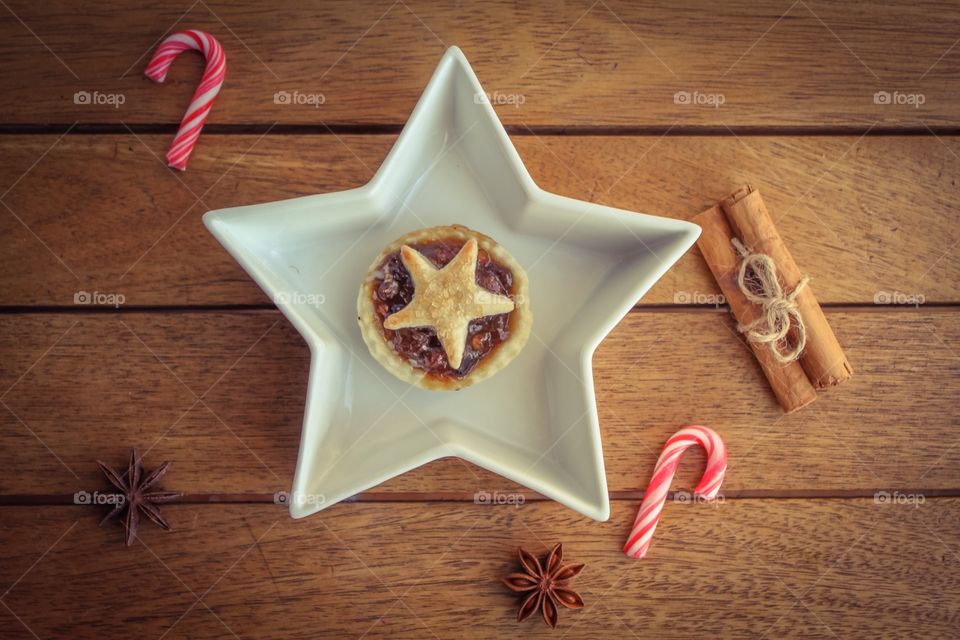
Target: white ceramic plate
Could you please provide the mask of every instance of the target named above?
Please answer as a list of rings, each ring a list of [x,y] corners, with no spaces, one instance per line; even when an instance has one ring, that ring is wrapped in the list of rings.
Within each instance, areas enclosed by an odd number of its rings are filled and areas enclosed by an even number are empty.
[[[461,51],[448,49],[395,145],[372,180],[361,188],[266,204],[213,211],[204,216],[205,225],[268,294],[310,345],[312,360],[300,449],[290,504],[291,515],[301,518],[425,463],[446,456],[458,456],[526,486],[597,520],[607,520],[609,509],[591,367],[591,357],[599,342],[698,237],[699,228],[691,223],[618,210],[545,192],[534,184]],[[521,354],[495,377],[458,392],[431,392],[407,385],[389,375],[369,354],[357,326],[356,297],[367,268],[382,247],[406,232],[422,227],[459,223],[493,237],[517,258],[528,272],[534,322],[531,338]]]

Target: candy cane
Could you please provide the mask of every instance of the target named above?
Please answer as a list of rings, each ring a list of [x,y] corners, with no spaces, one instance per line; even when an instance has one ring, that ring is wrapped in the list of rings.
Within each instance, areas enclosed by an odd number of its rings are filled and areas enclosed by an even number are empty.
[[[191,49],[201,51],[206,59],[206,67],[199,86],[195,92],[166,157],[170,167],[183,171],[214,101],[224,81],[226,70],[226,58],[221,44],[212,36],[205,32],[193,29],[178,32],[165,39],[158,47],[144,73],[150,79],[159,83],[163,83],[174,59],[179,53]]]
[[[727,451],[724,442],[716,432],[709,428],[701,426],[689,426],[683,428],[669,438],[657,462],[654,472],[628,539],[623,550],[627,555],[636,558],[645,557],[650,544],[681,456],[689,447],[699,444],[703,446],[706,451],[708,458],[706,469],[694,492],[696,496],[708,500],[714,499],[717,495],[724,477],[727,463]]]

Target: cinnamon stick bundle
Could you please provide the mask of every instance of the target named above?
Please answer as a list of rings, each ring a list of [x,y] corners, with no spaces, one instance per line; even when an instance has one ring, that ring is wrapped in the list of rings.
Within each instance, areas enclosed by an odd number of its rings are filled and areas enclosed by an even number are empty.
[[[740,260],[731,242],[734,236],[723,210],[719,204],[694,217],[693,222],[701,226],[702,230],[698,245],[738,323],[749,324],[762,316],[760,308],[747,300],[737,283],[737,274]],[[752,342],[747,342],[761,367],[778,401],[785,412],[791,413],[816,400],[816,393],[801,365],[796,361],[784,365],[779,363],[766,345]]]
[[[698,246],[727,300],[736,319],[741,326],[749,325],[762,316],[762,308],[748,300],[740,288],[737,277],[741,259],[731,242],[736,237],[753,252],[767,255],[773,260],[783,287],[790,292],[796,290],[803,276],[775,228],[758,191],[746,185],[692,220],[704,229],[698,241]],[[825,317],[810,287],[804,286],[797,292],[794,300],[806,332],[806,345],[798,360],[782,364],[766,344],[748,342],[784,411],[791,413],[815,400],[817,390],[838,384],[852,376],[852,368]]]

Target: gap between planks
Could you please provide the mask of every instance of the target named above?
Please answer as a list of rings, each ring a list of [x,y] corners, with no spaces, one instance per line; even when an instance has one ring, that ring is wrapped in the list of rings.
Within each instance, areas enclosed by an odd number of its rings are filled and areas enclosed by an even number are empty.
[[[865,125],[825,126],[783,126],[751,125],[716,126],[710,125],[644,126],[539,125],[503,125],[511,136],[601,136],[672,137],[791,136],[804,137],[827,136],[865,136],[869,137],[890,136],[960,136],[960,126],[909,126]],[[330,122],[317,124],[205,124],[203,131],[209,135],[335,135],[398,135],[403,128],[404,123],[356,124]],[[72,136],[93,135],[127,135],[174,134],[180,126],[174,123],[143,123],[137,124],[75,123],[42,123],[32,124],[0,123],[0,135],[59,135],[67,133]]]
[[[852,500],[875,497],[879,493],[906,495],[922,495],[926,499],[949,498],[960,497],[960,489],[878,488],[877,489],[783,490],[746,489],[719,494],[721,500]],[[395,492],[391,493],[362,493],[340,501],[346,503],[476,503],[475,494],[464,492]],[[275,504],[275,493],[196,493],[185,494],[170,504],[214,505],[219,504]],[[73,494],[11,494],[0,496],[0,506],[52,506],[75,505]],[[643,491],[614,491],[609,494],[610,501],[642,501]],[[516,497],[522,496],[524,502],[543,502],[551,499],[539,494],[521,491],[504,493]],[[674,501],[676,492],[671,491],[668,495],[668,500]]]

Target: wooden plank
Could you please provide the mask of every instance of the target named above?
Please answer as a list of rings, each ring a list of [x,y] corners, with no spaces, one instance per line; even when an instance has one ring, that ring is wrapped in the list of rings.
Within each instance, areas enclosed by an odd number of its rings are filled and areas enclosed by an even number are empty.
[[[98,638],[115,634],[118,624],[135,624],[144,637],[336,637],[501,637],[524,636],[690,638],[710,632],[721,637],[947,637],[955,631],[960,605],[960,499],[925,499],[922,504],[877,504],[871,499],[856,500],[728,501],[717,506],[668,504],[648,557],[640,562],[626,558],[619,550],[637,505],[616,502],[610,523],[594,523],[552,503],[530,503],[517,507],[440,504],[341,505],[322,515],[295,522],[274,506],[175,506],[164,509],[174,528],[169,534],[147,527],[133,549],[122,548],[119,528],[97,529],[94,508],[0,508],[0,584],[6,589],[0,612],[5,637]],[[515,598],[496,579],[515,569],[515,548],[520,545],[542,554],[554,542],[563,541],[566,560],[587,564],[576,584],[587,605],[581,611],[562,611],[557,633],[538,620],[515,623]]]
[[[72,305],[77,291],[118,293],[134,305],[269,304],[269,300],[203,228],[200,216],[209,209],[268,201],[359,186],[371,176],[393,143],[394,136],[204,136],[186,174],[172,174],[160,162],[170,137],[164,135],[54,136],[0,136],[0,188],[4,189],[0,218],[4,249],[0,254],[0,305]],[[960,302],[960,260],[955,250],[960,234],[953,215],[960,203],[954,183],[960,164],[958,138],[908,137],[610,137],[518,136],[513,139],[536,181],[546,189],[627,209],[687,219],[747,181],[758,186],[800,266],[811,274],[819,301],[826,303],[872,302],[885,292],[898,301]],[[696,249],[683,258],[644,299],[643,303],[712,302],[718,290]]]
[[[954,48],[960,17],[937,2],[903,2],[880,6],[852,3],[749,1],[718,3],[702,0],[675,6],[625,0],[516,3],[501,0],[463,6],[418,0],[396,3],[357,3],[353,1],[290,3],[268,9],[254,0],[185,4],[170,0],[135,6],[121,0],[105,0],[78,12],[69,0],[42,2],[12,0],[0,20],[1,108],[5,122],[179,122],[203,68],[198,57],[175,63],[167,87],[154,86],[141,76],[156,41],[170,29],[195,28],[211,31],[223,41],[230,61],[227,82],[213,112],[211,123],[403,123],[448,44],[461,46],[487,91],[504,97],[498,111],[505,122],[516,125],[709,126],[868,126],[874,123],[912,127],[960,123],[960,88],[954,80],[960,68],[960,53]],[[323,103],[276,104],[277,91],[323,96]],[[875,104],[877,90],[902,93],[901,104]],[[78,90],[94,95],[89,104],[74,104]],[[687,104],[675,102],[677,91],[693,96]]]
[[[167,488],[190,493],[269,493],[290,488],[298,447],[310,354],[297,333],[277,312],[244,313],[17,314],[0,316],[0,388],[4,405],[0,409],[0,494],[70,493],[104,487],[94,460],[123,464],[130,447],[148,450],[148,466],[171,460]],[[783,416],[753,358],[738,339],[728,314],[701,309],[670,312],[633,311],[612,333],[594,356],[594,372],[609,487],[612,492],[644,490],[664,440],[683,424],[700,423],[715,427],[725,438],[732,454],[725,490],[766,490],[788,496],[802,490],[873,491],[887,488],[960,489],[960,410],[956,402],[959,390],[960,313],[949,309],[890,312],[828,311],[828,317],[857,372],[851,381],[820,395],[816,403],[796,415]],[[454,492],[468,501],[476,491],[519,491],[517,485],[457,459],[444,459],[377,486],[375,493]],[[702,453],[695,451],[683,465],[676,487],[692,488],[702,468]]]

